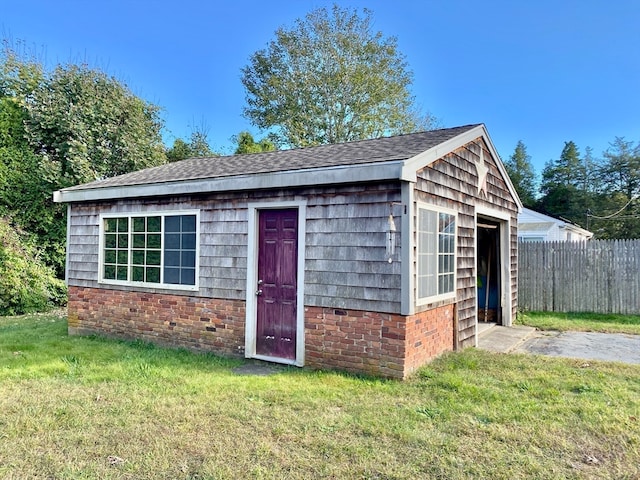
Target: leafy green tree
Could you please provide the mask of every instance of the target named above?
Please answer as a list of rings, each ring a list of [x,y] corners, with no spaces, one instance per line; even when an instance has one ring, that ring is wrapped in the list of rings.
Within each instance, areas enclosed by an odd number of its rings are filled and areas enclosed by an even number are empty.
[[[357,10],[343,9],[335,4],[332,9],[320,8],[297,20],[292,28],[279,28],[266,48],[257,51],[250,58],[249,64],[242,69],[242,82],[246,90],[246,106],[243,113],[255,126],[272,131],[282,146],[301,147],[378,137],[388,134],[406,133],[431,127],[435,122],[432,116],[418,114],[409,89],[413,79],[404,56],[399,52],[396,38],[383,36],[381,32],[374,31],[371,11],[365,9],[360,17]]]
[[[191,157],[191,150],[189,144],[182,139],[178,137],[174,142],[171,148],[167,149],[166,154],[167,160],[170,162],[174,162],[183,160]]]
[[[31,57],[21,57],[8,47],[5,41],[4,48],[0,54],[0,188],[0,214],[6,217],[5,221],[11,221],[11,228],[17,227],[30,235],[41,249],[38,258],[55,269],[61,276],[64,268],[65,208],[60,205],[54,205],[51,200],[51,195],[56,186],[48,178],[49,173],[43,169],[40,157],[33,150],[28,141],[25,126],[29,114],[27,106],[45,78],[42,66]],[[27,238],[24,232],[19,238]]]
[[[46,310],[64,304],[66,300],[66,287],[63,281],[56,278],[54,271],[50,267],[46,266],[38,254],[38,250],[32,245],[27,237],[22,237],[10,224],[5,218],[0,217],[0,315],[14,315]]]
[[[116,79],[84,65],[59,65],[53,72],[34,92],[27,106],[28,116],[25,123],[28,140],[35,152],[41,156],[61,187],[113,176],[165,163],[166,159],[160,131],[163,125],[159,117],[159,108],[142,100],[131,93],[127,87]]]
[[[199,130],[195,130],[197,131],[192,132],[189,143],[192,154],[192,156],[197,157],[203,157],[218,156],[211,148],[209,144],[206,132]]]
[[[536,202],[536,175],[531,161],[531,157],[527,152],[526,147],[522,141],[518,141],[514,152],[505,163],[505,167],[524,206],[529,207],[533,207]]]
[[[206,157],[217,156],[217,154],[213,151],[209,145],[206,133],[202,131],[194,131],[191,135],[189,143],[179,138],[175,140],[173,146],[166,151],[167,160],[171,162],[179,161],[187,158],[198,157]]]
[[[0,97],[11,99],[17,107],[24,107],[26,101],[41,84],[44,80],[45,76],[44,68],[41,62],[39,62],[35,56],[26,52],[21,53],[12,47],[9,41],[3,39],[1,43],[0,54]]]
[[[583,167],[583,176],[581,189],[585,192],[592,195],[596,194],[602,189],[602,179],[599,172],[599,160],[594,157],[592,147],[586,147],[584,155],[582,159]]]
[[[231,138],[237,146],[234,153],[237,154],[243,154],[267,152],[276,150],[276,144],[268,138],[264,138],[257,143],[249,131],[243,131]]]

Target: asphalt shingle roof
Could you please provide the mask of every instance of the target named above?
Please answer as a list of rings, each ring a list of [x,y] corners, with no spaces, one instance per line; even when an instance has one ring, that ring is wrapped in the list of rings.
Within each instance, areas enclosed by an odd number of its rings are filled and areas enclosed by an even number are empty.
[[[478,126],[476,124],[451,128],[352,142],[262,153],[215,157],[194,158],[134,172],[65,189],[65,191],[112,187],[118,187],[236,176],[297,170],[405,160],[421,153]]]

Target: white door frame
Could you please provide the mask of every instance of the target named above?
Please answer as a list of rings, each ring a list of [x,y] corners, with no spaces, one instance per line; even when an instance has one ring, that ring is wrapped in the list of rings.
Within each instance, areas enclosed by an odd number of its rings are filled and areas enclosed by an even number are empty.
[[[499,226],[500,252],[500,277],[501,281],[500,302],[502,313],[502,326],[512,326],[512,319],[511,259],[510,251],[511,245],[510,231],[511,229],[511,217],[509,213],[477,205],[474,226],[474,250],[476,277],[477,275],[477,225],[479,216],[498,222]],[[477,294],[477,283],[476,281],[475,292],[475,343],[477,348],[478,338],[478,317]]]
[[[276,363],[283,363],[298,366],[304,366],[305,350],[304,305],[305,228],[306,224],[306,201],[301,199],[296,201],[269,201],[248,203],[248,231],[246,299],[245,340],[245,357],[268,361]],[[297,267],[297,293],[296,300],[297,304],[296,319],[296,360],[285,359],[256,354],[257,301],[256,290],[258,279],[258,257],[259,227],[258,222],[260,210],[273,209],[286,209],[293,208],[298,209]]]

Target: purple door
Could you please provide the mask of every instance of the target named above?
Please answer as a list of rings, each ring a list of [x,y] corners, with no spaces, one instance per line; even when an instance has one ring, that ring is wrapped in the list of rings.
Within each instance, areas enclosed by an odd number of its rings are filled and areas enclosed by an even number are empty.
[[[259,212],[259,228],[258,255],[257,316],[256,353],[260,355],[295,360],[296,356],[297,276],[297,259],[298,213],[297,209],[286,209],[282,210],[263,210]]]

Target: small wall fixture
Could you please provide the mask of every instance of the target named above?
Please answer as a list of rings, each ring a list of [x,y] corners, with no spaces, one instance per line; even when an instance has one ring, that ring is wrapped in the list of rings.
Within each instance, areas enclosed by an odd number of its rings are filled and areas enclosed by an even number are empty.
[[[389,263],[393,263],[393,256],[395,255],[396,239],[397,231],[396,226],[394,220],[393,214],[390,214],[388,220],[387,244],[386,247],[387,258]]]
[[[386,255],[388,263],[392,263],[396,251],[397,237],[397,230],[393,214],[393,205],[403,205],[398,202],[390,202],[389,207],[390,211],[388,219],[387,239],[386,246]]]

